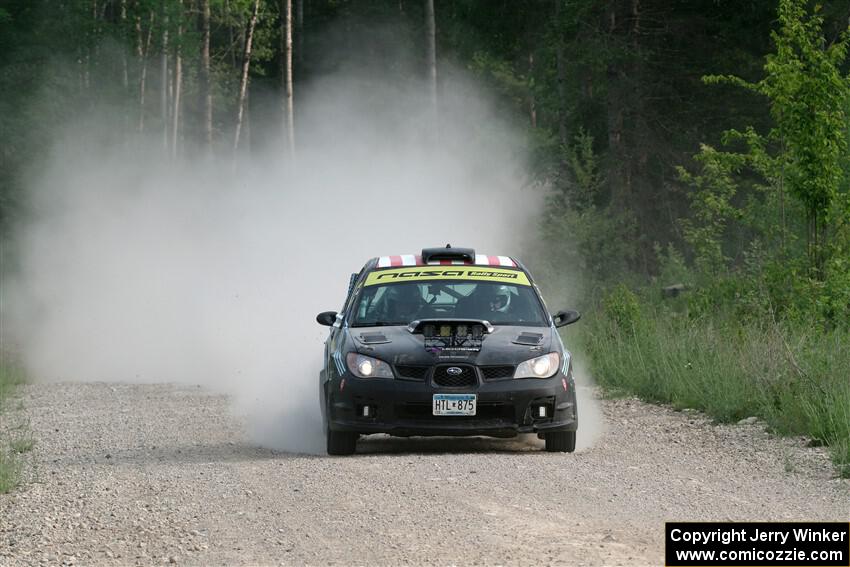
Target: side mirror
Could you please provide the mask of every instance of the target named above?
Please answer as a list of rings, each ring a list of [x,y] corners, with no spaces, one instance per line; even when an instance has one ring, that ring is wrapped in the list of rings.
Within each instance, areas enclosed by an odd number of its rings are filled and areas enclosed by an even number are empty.
[[[581,317],[580,312],[573,310],[560,310],[552,316],[555,326],[559,328],[569,325],[578,321]]]
[[[320,313],[316,316],[316,320],[320,325],[327,326],[333,326],[336,320],[337,315],[337,311],[328,311]]]

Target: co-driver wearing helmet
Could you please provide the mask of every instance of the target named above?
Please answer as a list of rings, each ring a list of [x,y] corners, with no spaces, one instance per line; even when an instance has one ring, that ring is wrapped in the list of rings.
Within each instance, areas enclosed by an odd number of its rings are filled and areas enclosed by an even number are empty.
[[[399,323],[406,323],[415,319],[423,304],[423,299],[418,285],[412,284],[402,284],[389,287],[385,301],[385,310],[387,320]]]

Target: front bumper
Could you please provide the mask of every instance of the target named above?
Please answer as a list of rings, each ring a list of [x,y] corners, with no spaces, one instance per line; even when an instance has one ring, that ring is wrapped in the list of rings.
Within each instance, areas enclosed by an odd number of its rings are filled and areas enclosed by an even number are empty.
[[[360,379],[347,372],[327,384],[327,425],[331,430],[355,432],[363,434],[385,433],[397,436],[459,436],[482,435],[496,437],[512,437],[522,433],[544,433],[552,431],[575,431],[577,427],[575,388],[571,378],[559,373],[548,379],[532,379],[481,381],[476,385],[462,388],[444,388],[427,381],[419,382],[394,379]],[[475,416],[432,416],[432,402],[434,393],[477,393],[477,411]],[[546,417],[539,417],[540,405],[547,407]],[[368,406],[368,415],[363,415],[363,406]]]

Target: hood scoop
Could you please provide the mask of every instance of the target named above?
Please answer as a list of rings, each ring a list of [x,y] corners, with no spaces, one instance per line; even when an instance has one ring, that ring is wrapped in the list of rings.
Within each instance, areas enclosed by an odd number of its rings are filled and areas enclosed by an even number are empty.
[[[543,339],[543,334],[540,333],[522,332],[517,338],[512,341],[515,345],[516,344],[527,346],[538,346]]]
[[[480,351],[484,340],[488,334],[492,333],[495,329],[492,324],[485,320],[449,318],[447,319],[427,319],[411,321],[407,330],[412,334],[419,334],[423,335],[425,349],[429,352],[436,353],[445,352],[476,352]]]
[[[386,344],[391,342],[383,333],[377,332],[371,333],[361,333],[358,338],[360,342],[366,345],[382,344]]]

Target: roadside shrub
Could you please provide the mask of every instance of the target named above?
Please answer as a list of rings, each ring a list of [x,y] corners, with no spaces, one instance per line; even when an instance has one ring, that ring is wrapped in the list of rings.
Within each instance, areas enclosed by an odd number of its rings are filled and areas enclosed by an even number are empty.
[[[640,318],[640,304],[637,296],[624,285],[620,284],[611,290],[602,300],[603,311],[606,317],[615,323],[619,328],[623,329],[632,330],[638,322]]]

